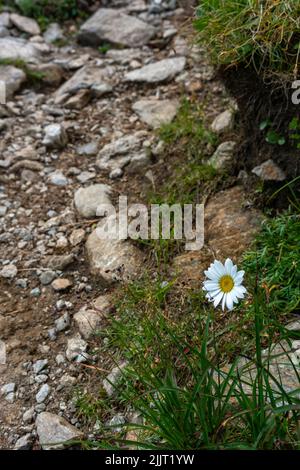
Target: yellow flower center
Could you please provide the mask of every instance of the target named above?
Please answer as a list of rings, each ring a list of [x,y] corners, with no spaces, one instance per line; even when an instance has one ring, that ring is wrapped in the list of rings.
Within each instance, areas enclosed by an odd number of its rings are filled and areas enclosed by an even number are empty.
[[[229,275],[225,275],[221,277],[219,281],[220,288],[224,293],[228,293],[229,292],[233,289],[234,285],[234,282],[231,276]]]

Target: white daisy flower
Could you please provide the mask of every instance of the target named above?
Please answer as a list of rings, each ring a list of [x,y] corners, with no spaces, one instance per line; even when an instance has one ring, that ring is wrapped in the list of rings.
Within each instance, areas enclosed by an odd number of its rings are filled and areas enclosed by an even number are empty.
[[[232,260],[227,258],[224,265],[219,261],[215,260],[210,266],[208,270],[204,272],[208,279],[204,283],[203,290],[207,291],[206,298],[214,303],[214,307],[217,307],[222,300],[222,309],[224,312],[225,306],[232,311],[234,303],[238,303],[238,299],[242,299],[247,292],[245,288],[242,284],[245,271],[237,271],[237,266],[233,264]]]

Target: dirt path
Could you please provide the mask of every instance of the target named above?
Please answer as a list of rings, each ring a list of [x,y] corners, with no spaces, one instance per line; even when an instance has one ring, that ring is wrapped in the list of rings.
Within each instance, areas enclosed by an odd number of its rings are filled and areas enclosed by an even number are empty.
[[[113,288],[105,286],[90,274],[84,243],[92,230],[96,217],[83,218],[74,207],[74,194],[79,188],[101,183],[111,186],[111,200],[116,200],[119,194],[126,194],[132,200],[140,203],[152,180],[165,166],[153,152],[151,159],[144,158],[157,144],[156,134],[131,107],[141,99],[153,99],[157,104],[166,100],[180,100],[182,94],[204,96],[211,73],[200,54],[184,40],[185,29],[181,29],[186,20],[184,10],[170,10],[149,16],[146,8],[137,9],[129,15],[138,16],[160,32],[148,45],[135,48],[109,49],[105,55],[96,48],[82,47],[75,43],[59,48],[37,39],[43,58],[40,62],[47,63],[47,76],[53,80],[66,80],[76,75],[67,92],[67,102],[61,98],[63,92],[58,85],[35,90],[26,85],[11,98],[7,105],[0,108],[1,115],[0,208],[0,320],[0,338],[6,349],[6,361],[0,367],[0,448],[27,448],[40,448],[35,422],[37,414],[47,411],[63,417],[77,428],[83,427],[76,416],[73,399],[75,386],[95,388],[100,380],[81,363],[66,359],[67,342],[78,335],[78,324],[72,318],[83,307],[92,309],[100,314],[112,303]],[[99,151],[107,144],[127,136],[137,135],[140,130],[138,148],[134,153],[140,157],[122,168],[125,151],[105,170],[97,165]],[[172,59],[182,57],[182,64],[176,65],[172,73],[173,62],[165,65],[165,79],[154,78],[151,83],[125,80],[126,74],[165,58]],[[64,127],[67,137],[61,136],[58,149],[54,141],[45,144],[46,125],[58,124]],[[107,360],[95,351],[92,364],[109,371]],[[88,65],[88,92],[77,72]],[[164,105],[153,113],[165,120]],[[98,344],[89,338],[87,345],[89,353]],[[70,282],[65,290],[60,279],[66,279]],[[94,79],[97,90],[89,95]],[[146,113],[147,104],[141,113]]]

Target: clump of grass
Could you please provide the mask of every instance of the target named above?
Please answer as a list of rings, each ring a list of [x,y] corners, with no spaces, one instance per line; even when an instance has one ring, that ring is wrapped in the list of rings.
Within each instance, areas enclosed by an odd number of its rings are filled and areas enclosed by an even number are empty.
[[[248,276],[253,278],[257,275],[259,284],[265,288],[268,298],[269,306],[274,316],[287,315],[292,312],[299,311],[300,293],[300,215],[287,212],[273,219],[268,220],[262,225],[262,229],[256,240],[256,249],[245,254],[243,264]]]
[[[215,134],[206,128],[205,124],[205,114],[203,106],[192,102],[185,98],[184,98],[174,120],[170,123],[165,124],[160,127],[158,134],[161,139],[168,144],[176,144],[180,142],[187,154],[186,156],[195,158],[202,156],[204,148],[209,144],[214,145],[218,142]]]
[[[252,449],[299,448],[298,440],[299,398],[287,392],[281,382],[280,369],[276,378],[269,367],[273,359],[270,353],[266,359],[262,359],[261,340],[261,313],[258,309],[254,328],[256,339],[256,358],[243,367],[236,361],[226,369],[220,367],[217,343],[211,344],[211,319],[207,311],[206,321],[198,321],[194,334],[198,336],[198,344],[194,345],[175,331],[173,325],[163,316],[159,316],[159,321],[148,318],[142,325],[135,339],[136,347],[132,350],[132,342],[127,342],[127,350],[132,352],[131,364],[124,373],[124,383],[117,392],[140,413],[144,420],[144,424],[136,426],[131,423],[130,428],[135,427],[139,434],[138,442],[122,442],[122,446],[127,444],[149,449]],[[160,352],[158,357],[161,361],[155,360],[149,353],[144,340],[150,330]],[[122,322],[124,330],[126,322]]]
[[[247,66],[251,64],[261,75],[281,75],[287,79],[295,79],[299,74],[299,66],[300,44],[299,38],[300,28],[300,3],[294,0],[279,1],[275,0],[201,0],[200,5],[197,9],[195,25],[198,35],[199,42],[206,47],[214,64],[218,65],[222,64],[232,66],[238,65]]]
[[[18,68],[22,70],[23,70],[26,75],[28,82],[34,85],[42,81],[45,76],[46,75],[42,72],[37,71],[31,68],[26,62],[21,59],[0,59],[0,66],[3,65],[10,65]]]
[[[18,7],[22,14],[36,19],[39,23],[42,29],[46,28],[49,23],[53,21],[59,22],[68,20],[77,17],[81,13],[78,4],[77,0],[57,0],[53,2],[49,0],[18,0]]]

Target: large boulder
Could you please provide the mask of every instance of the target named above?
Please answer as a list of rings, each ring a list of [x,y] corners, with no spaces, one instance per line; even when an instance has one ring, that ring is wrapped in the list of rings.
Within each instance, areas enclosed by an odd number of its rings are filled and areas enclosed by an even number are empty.
[[[108,42],[113,44],[120,45],[127,47],[139,47],[148,43],[150,39],[154,36],[156,31],[154,27],[132,16],[127,15],[119,10],[113,9],[100,8],[94,15],[81,26],[78,38],[79,42],[84,45],[97,46],[104,42]]]
[[[6,37],[4,38],[0,38],[0,60],[6,59],[11,60],[21,60],[27,63],[38,63],[41,54],[37,47],[32,43],[20,38]]]

